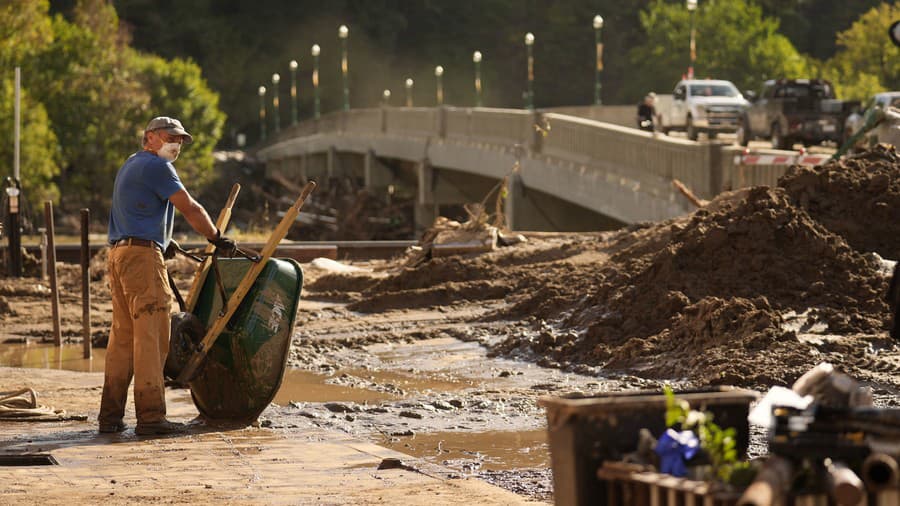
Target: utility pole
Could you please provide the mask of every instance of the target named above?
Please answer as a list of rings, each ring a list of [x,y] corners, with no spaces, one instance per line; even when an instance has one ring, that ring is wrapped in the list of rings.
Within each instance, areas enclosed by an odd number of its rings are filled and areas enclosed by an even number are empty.
[[[9,275],[13,277],[22,277],[21,228],[20,218],[21,206],[20,159],[20,126],[21,120],[20,107],[21,71],[19,67],[15,67],[14,96],[14,174],[12,179],[7,178],[7,185],[6,192],[8,207],[8,215]]]

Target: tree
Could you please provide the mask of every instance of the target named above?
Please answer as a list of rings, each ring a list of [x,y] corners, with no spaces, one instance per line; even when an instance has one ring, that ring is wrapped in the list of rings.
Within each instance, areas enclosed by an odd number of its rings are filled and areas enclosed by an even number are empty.
[[[50,18],[48,14],[49,4],[48,0],[9,0],[0,4],[0,67],[9,68],[22,65],[25,60],[32,57],[44,48],[51,41],[52,33]]]
[[[846,30],[837,34],[836,38],[839,49],[835,57],[827,63],[828,70],[840,84],[839,91],[848,98],[865,99],[875,93],[886,90],[900,90],[900,49],[892,43],[888,36],[889,26],[900,17],[900,10],[887,3],[883,3],[865,13]]]
[[[23,89],[20,94],[21,127],[20,136],[20,180],[26,199],[33,210],[43,200],[56,200],[59,194],[53,179],[60,174],[60,156],[57,139],[51,127],[47,113],[42,104],[36,101]],[[10,140],[0,144],[0,157],[3,175],[13,176],[14,142],[14,86],[13,79],[2,79],[0,83],[0,139]]]
[[[758,87],[766,78],[789,77],[805,77],[808,72],[807,59],[801,56],[787,39],[778,33],[779,24],[776,19],[763,17],[760,7],[741,0],[721,0],[701,4],[695,12],[696,44],[695,76],[730,80],[743,89]],[[660,0],[654,0],[641,15],[641,23],[647,35],[645,42],[634,49],[630,55],[632,61],[637,62],[633,79],[636,84],[633,100],[650,90],[670,90],[688,67],[691,15],[681,4],[673,4]]]
[[[12,177],[14,170],[14,114],[15,100],[13,68],[25,65],[52,42],[52,29],[46,0],[11,0],[0,5],[0,68],[5,69],[0,81],[0,138],[5,140],[0,146],[0,173],[5,177]],[[58,198],[58,190],[53,180],[60,174],[61,156],[45,107],[28,92],[27,85],[20,92],[20,180],[26,201],[26,208],[34,209],[42,200]],[[23,74],[23,85],[27,84],[30,76],[27,70]]]
[[[213,164],[212,151],[221,136],[225,116],[218,108],[218,95],[210,89],[202,77],[200,68],[193,62],[180,59],[169,61],[157,56],[149,55],[140,55],[135,52],[133,60],[138,79],[144,88],[150,91],[150,100],[147,108],[152,116],[169,116],[179,118],[193,137],[193,142],[179,158],[178,168],[182,178],[200,184],[209,178]]]
[[[72,23],[57,14],[52,21],[54,40],[29,66],[29,86],[34,96],[43,102],[59,141],[64,165],[58,184],[67,198],[61,205],[89,206],[100,214],[107,209],[115,173],[127,155],[139,148],[140,132],[147,115],[146,108],[150,96],[140,85],[126,64],[128,56],[125,38],[118,35],[117,20],[114,9],[100,2],[87,1],[76,4],[75,20],[91,18],[88,27]],[[83,10],[89,11],[91,15],[78,14]]]
[[[143,128],[154,115],[179,116],[192,131],[198,132],[194,146],[186,152],[181,167],[187,174],[201,176],[209,173],[212,166],[211,150],[221,134],[224,117],[218,107],[218,95],[210,90],[195,63],[181,59],[167,61],[157,56],[143,54],[129,47],[130,36],[120,25],[115,9],[107,0],[76,0],[65,12],[49,16],[47,1],[30,2],[13,0],[14,7],[0,7],[0,33],[11,37],[15,44],[0,43],[0,62],[20,62],[23,67],[23,86],[28,91],[30,114],[26,119],[33,122],[29,142],[42,141],[41,155],[29,156],[33,164],[39,158],[43,161],[29,173],[29,195],[54,196],[57,185],[66,197],[59,206],[62,211],[88,206],[101,216],[106,214],[117,169],[130,154],[140,149]],[[9,109],[8,92],[0,95],[0,121],[4,110]],[[53,149],[47,154],[49,142]]]

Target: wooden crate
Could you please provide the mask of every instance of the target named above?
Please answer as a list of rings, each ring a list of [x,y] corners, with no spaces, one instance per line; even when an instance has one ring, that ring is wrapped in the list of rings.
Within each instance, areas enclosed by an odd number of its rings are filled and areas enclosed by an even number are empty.
[[[735,506],[741,493],[717,487],[709,482],[686,479],[652,471],[649,466],[607,461],[597,470],[597,477],[607,482],[607,505],[612,506]]]
[[[607,460],[597,471],[597,476],[607,484],[607,495],[605,505],[612,506],[736,506],[741,495],[741,491],[728,490],[705,481],[692,480],[654,472],[651,467]],[[891,489],[868,494],[857,506],[900,506],[900,490]],[[771,506],[831,506],[836,503],[825,494],[802,494],[789,497],[781,504]]]

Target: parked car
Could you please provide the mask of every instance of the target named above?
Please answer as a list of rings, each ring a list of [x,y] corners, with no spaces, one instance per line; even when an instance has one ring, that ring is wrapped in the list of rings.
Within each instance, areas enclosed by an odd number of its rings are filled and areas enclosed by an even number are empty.
[[[845,141],[858,131],[863,126],[865,113],[872,107],[877,106],[885,110],[889,107],[894,107],[900,109],[900,91],[891,91],[876,94],[867,101],[864,107],[858,108],[847,117],[844,124],[844,128],[843,137]]]
[[[760,138],[770,140],[774,149],[790,149],[796,141],[808,146],[828,141],[840,143],[843,138],[843,129],[844,121],[854,109],[859,107],[859,101],[843,101],[836,98],[833,87],[829,81],[820,79],[780,79],[765,81],[760,93],[747,92],[750,103],[741,120],[738,132],[738,142],[745,147],[751,139]]]
[[[732,133],[737,130],[742,113],[749,104],[734,84],[726,80],[717,80],[691,79],[678,82],[672,95],[659,95],[657,111],[660,117],[660,129],[664,134],[674,130],[684,130],[690,140],[697,140],[699,132],[706,133],[709,138],[715,138],[718,133]]]

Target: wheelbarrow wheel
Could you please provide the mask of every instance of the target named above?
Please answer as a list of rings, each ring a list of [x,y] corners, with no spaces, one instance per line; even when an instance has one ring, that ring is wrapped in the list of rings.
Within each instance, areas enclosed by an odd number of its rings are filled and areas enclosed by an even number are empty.
[[[192,313],[184,312],[179,312],[172,315],[169,345],[169,350],[164,369],[164,376],[173,380],[177,379],[206,333],[206,329],[200,319]]]

